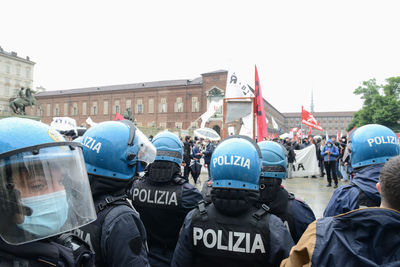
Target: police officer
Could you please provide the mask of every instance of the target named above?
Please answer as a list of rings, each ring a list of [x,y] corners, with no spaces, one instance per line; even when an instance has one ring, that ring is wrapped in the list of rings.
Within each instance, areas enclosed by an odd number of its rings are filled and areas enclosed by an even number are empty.
[[[259,180],[261,168],[261,153],[256,143],[250,138],[243,136],[231,136],[220,143],[214,151],[211,161],[211,171],[213,178],[212,203],[208,205],[202,203],[187,215],[184,222],[171,266],[278,266],[293,245],[293,240],[281,220],[268,212],[268,207],[264,205],[260,208],[254,207],[259,197]]]
[[[127,191],[137,173],[143,171],[144,167],[154,160],[156,151],[148,139],[132,122],[123,120],[103,122],[92,127],[85,132],[82,141],[84,157],[97,214],[97,220],[93,223],[76,230],[77,234],[90,241],[92,247],[96,254],[96,266],[149,266],[147,255],[146,232],[138,213],[127,200]]]
[[[80,145],[72,142],[67,142],[57,131],[42,123],[27,119],[13,117],[0,120],[0,250],[0,266],[94,266],[94,255],[90,250],[89,245],[76,236],[66,233],[73,229],[94,221],[96,217]]]
[[[324,216],[333,216],[363,207],[380,206],[381,198],[375,186],[378,181],[380,171],[385,162],[391,158],[400,154],[399,141],[395,133],[385,126],[374,124],[369,124],[356,129],[352,135],[346,148],[351,152],[350,156],[351,164],[354,170],[355,175],[351,184],[347,185],[336,190],[332,196],[324,212]]]
[[[149,168],[144,177],[135,181],[131,190],[131,196],[133,205],[137,209],[146,228],[148,238],[149,252],[149,261],[151,266],[170,266],[173,254],[178,238],[180,229],[187,213],[197,206],[198,202],[202,200],[202,196],[199,191],[190,184],[180,175],[183,152],[182,143],[176,135],[167,131],[165,131],[156,135],[153,140],[153,144],[157,150],[157,154],[154,163],[150,164]]]
[[[297,244],[291,251],[289,258],[283,261],[281,266],[400,266],[400,180],[399,176],[400,170],[400,157],[395,157],[390,159],[381,169],[379,181],[376,185],[377,190],[381,195],[382,200],[380,207],[376,207],[359,209],[336,216],[323,218],[311,223]]]
[[[309,206],[304,202],[298,199],[292,194],[285,190],[282,184],[282,179],[286,179],[287,167],[287,160],[284,148],[276,142],[268,141],[263,141],[258,144],[260,148],[262,156],[262,168],[260,180],[260,202],[265,204],[270,208],[270,212],[279,217],[288,228],[295,243],[299,240],[301,236],[311,222],[315,221],[315,215]]]

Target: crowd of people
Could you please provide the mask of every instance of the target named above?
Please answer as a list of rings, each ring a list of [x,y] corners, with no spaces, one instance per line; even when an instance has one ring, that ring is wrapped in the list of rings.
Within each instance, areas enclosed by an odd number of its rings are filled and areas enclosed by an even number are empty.
[[[113,121],[100,123],[90,128],[75,142],[66,141],[61,134],[43,123],[21,118],[0,119],[0,211],[0,266],[249,266],[400,266],[400,151],[399,140],[393,131],[381,125],[367,125],[359,128],[350,136],[342,158],[352,166],[352,182],[335,190],[322,218],[316,221],[312,208],[282,187],[282,180],[290,176],[290,167],[294,160],[291,150],[298,145],[286,140],[284,145],[272,141],[257,142],[245,136],[230,136],[216,145],[208,140],[191,140],[190,136],[181,140],[172,132],[164,131],[149,139],[131,121]],[[319,150],[319,160],[323,161],[329,184],[333,181],[337,186],[336,159],[342,154],[335,140],[329,139]],[[201,193],[187,180],[191,172],[195,183],[198,178],[195,165],[203,157],[208,169],[208,179]],[[303,148],[311,144],[303,139]]]
[[[327,137],[315,136],[310,136],[298,141],[295,139],[286,138],[283,140],[274,139],[274,141],[278,142],[285,146],[288,156],[288,162],[289,166],[288,173],[288,178],[292,178],[293,164],[296,160],[295,150],[300,150],[313,145],[315,146],[316,156],[320,172],[320,177],[327,177],[328,187],[332,187],[332,178],[334,183],[333,187],[338,188],[338,180],[349,181],[351,182],[353,174],[353,169],[350,160],[350,154],[346,152],[347,140],[347,136],[341,136],[339,143],[336,139],[336,136]],[[311,177],[316,178],[316,174]]]

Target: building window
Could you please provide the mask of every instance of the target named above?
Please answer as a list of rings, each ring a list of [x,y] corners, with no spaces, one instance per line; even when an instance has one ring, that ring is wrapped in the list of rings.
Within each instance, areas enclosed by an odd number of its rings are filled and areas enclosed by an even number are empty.
[[[179,96],[176,100],[174,107],[174,112],[183,112],[183,104],[181,96],[180,98]]]
[[[179,129],[182,129],[182,122],[175,122],[175,127]]]
[[[92,115],[97,115],[98,112],[97,101],[95,101],[92,103],[91,114]]]
[[[46,114],[48,117],[52,114],[50,114],[51,110],[51,104],[47,104],[46,110]]]
[[[120,113],[120,101],[118,100],[117,99],[114,103],[114,114],[119,113]]]
[[[167,103],[166,98],[161,98],[159,109],[159,112],[162,113],[166,113],[167,111]]]
[[[160,128],[166,128],[166,122],[160,122]]]
[[[26,78],[30,78],[30,69],[28,68],[26,68]]]
[[[155,99],[151,98],[149,100],[149,108],[148,112],[150,113],[154,113],[154,100]]]
[[[5,66],[5,71],[8,75],[10,72],[10,64],[7,63]]]
[[[82,107],[82,115],[87,115],[87,103],[85,102],[83,102]]]
[[[68,103],[64,103],[64,116],[68,116]]]
[[[153,120],[152,122],[148,122],[147,125],[149,127],[155,127],[155,123]]]
[[[192,112],[199,112],[199,104],[198,97],[192,97]]]
[[[16,75],[19,76],[20,76],[21,69],[20,66],[17,66],[16,69]]]
[[[143,113],[143,106],[142,99],[137,99],[137,109],[136,111],[139,115],[139,113]]]
[[[124,108],[128,109],[129,108],[132,112],[132,106],[131,101],[132,103],[131,99],[127,99],[126,102],[126,107]]]
[[[104,101],[103,106],[103,115],[108,115],[108,101]]]
[[[59,106],[60,105],[56,104],[53,112],[53,116],[59,116]]]
[[[198,124],[196,120],[195,122],[191,122],[191,127],[194,128],[198,128]]]
[[[78,108],[77,103],[73,103],[72,111],[72,115],[75,116],[79,115],[78,114]]]

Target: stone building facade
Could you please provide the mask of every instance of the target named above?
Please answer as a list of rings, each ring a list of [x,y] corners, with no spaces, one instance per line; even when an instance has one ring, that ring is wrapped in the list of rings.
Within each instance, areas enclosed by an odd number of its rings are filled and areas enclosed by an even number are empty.
[[[18,90],[22,87],[28,88],[32,88],[33,84],[33,72],[35,63],[31,61],[29,57],[23,58],[18,56],[16,52],[6,52],[0,46],[0,116],[6,116],[11,115],[11,110],[9,107],[9,99],[17,96]]]
[[[114,119],[116,112],[123,114],[127,108],[130,108],[138,126],[176,131],[180,129],[184,130],[199,127],[201,123],[200,116],[206,111],[210,101],[217,101],[225,96],[227,73],[226,69],[201,74],[201,76],[193,79],[172,80],[85,88],[42,92],[35,96],[43,107],[42,114],[35,106],[33,109],[27,108],[28,114],[40,116],[43,122],[49,124],[54,117],[67,116],[75,119],[78,125],[87,126],[86,121],[89,116],[95,123]],[[268,122],[269,133],[280,135],[293,127],[300,127],[300,113],[282,113],[264,99],[264,107]],[[319,114],[324,114],[321,119],[327,117],[329,125],[334,125],[331,119],[342,121],[342,117],[346,117],[345,123],[338,123],[345,129],[353,113],[317,112],[315,117],[319,120]],[[221,134],[222,122],[222,108],[206,123],[206,127],[212,128]],[[240,122],[237,121],[226,126],[234,126],[236,135],[240,129]],[[274,128],[273,120],[276,124]]]
[[[349,111],[345,112],[314,112],[313,115],[314,117],[325,131],[325,132],[317,131],[319,130],[312,129],[312,135],[321,135],[325,136],[326,132],[328,135],[337,135],[339,131],[342,135],[346,133],[346,129],[348,125],[353,119],[354,111]],[[301,128],[301,112],[296,113],[283,113],[286,119],[285,122],[285,128],[288,129],[295,127]],[[307,132],[309,126],[303,125],[303,132]]]
[[[138,126],[174,129],[186,129],[192,127],[197,128],[201,122],[200,117],[207,109],[208,103],[213,99],[222,99],[225,91],[227,71],[220,70],[203,74],[199,77],[194,79],[177,80],[106,86],[66,90],[48,91],[37,94],[36,97],[41,104],[43,109],[41,116],[44,123],[51,123],[53,117],[66,116],[76,119],[78,125],[86,126],[86,120],[89,116],[94,122],[113,120],[116,113],[123,114],[127,108],[130,108]],[[207,126],[213,128],[220,129],[221,125],[220,113],[210,119]],[[39,110],[35,107],[27,109],[30,114],[39,114]]]

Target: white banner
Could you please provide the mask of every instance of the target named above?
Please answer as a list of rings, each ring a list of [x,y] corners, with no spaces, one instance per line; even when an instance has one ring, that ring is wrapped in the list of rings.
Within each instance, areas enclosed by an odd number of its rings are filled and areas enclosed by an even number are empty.
[[[206,112],[201,115],[201,118],[202,120],[200,128],[204,128],[205,126],[205,124],[218,109],[222,106],[223,102],[222,98],[221,100],[217,101],[211,101],[208,108]]]
[[[247,137],[253,138],[253,113],[250,114],[242,118],[242,121],[243,123],[241,127],[240,132],[239,134],[242,135],[249,136]]]
[[[274,129],[278,130],[279,128],[278,124],[276,122],[272,116],[271,116],[273,127]]]
[[[98,123],[93,122],[91,118],[89,116],[86,121],[87,124],[89,124],[89,126],[94,126],[98,124]]]
[[[316,150],[315,145],[311,145],[301,150],[295,150],[296,158],[296,162],[293,163],[293,171],[292,173],[293,177],[302,177],[306,176],[319,175],[319,170],[318,163],[316,155]]]
[[[68,117],[53,117],[53,120],[50,125],[53,128],[59,131],[66,131],[73,130],[76,132],[77,127],[76,124],[76,120],[72,118]]]
[[[229,71],[228,73],[226,89],[226,93],[225,97],[228,98],[245,97],[249,97],[254,96],[252,92],[250,90],[247,84],[248,83],[242,83],[238,78],[238,77],[235,72]]]

